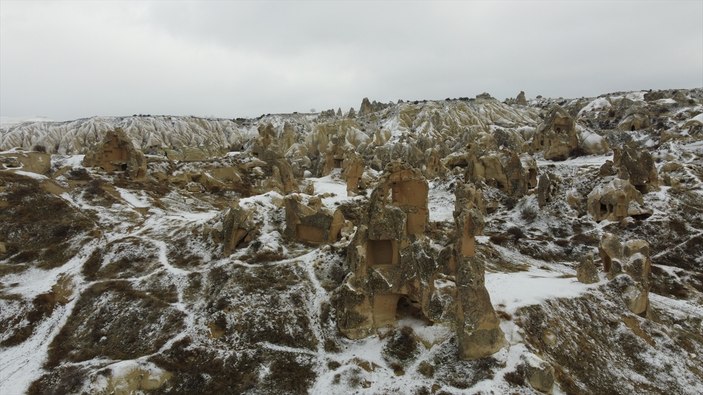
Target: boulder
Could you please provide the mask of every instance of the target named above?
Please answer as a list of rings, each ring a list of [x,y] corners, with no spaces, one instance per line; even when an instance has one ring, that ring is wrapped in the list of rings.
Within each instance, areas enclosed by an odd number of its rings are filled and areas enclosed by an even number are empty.
[[[523,363],[526,378],[531,387],[538,391],[545,393],[552,393],[552,389],[555,381],[554,374],[554,369],[550,364],[530,352],[521,356]]]

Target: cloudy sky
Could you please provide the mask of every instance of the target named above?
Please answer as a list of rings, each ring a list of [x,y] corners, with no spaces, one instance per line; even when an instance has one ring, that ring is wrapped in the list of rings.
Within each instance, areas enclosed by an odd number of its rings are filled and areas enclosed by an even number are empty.
[[[0,117],[44,116],[59,120],[99,115],[127,115],[138,113],[233,117],[317,109],[357,107],[364,96],[381,101],[472,96],[485,91],[503,100],[524,89],[528,96],[580,97],[621,90],[703,87],[703,0],[629,1],[463,1],[443,2],[359,1],[265,2],[205,1],[107,1],[51,2],[0,0]]]

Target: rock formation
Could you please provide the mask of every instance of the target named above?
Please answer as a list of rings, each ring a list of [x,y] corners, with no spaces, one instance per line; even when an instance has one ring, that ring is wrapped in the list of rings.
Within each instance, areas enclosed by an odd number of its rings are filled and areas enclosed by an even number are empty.
[[[493,152],[481,153],[480,151],[472,149],[469,153],[466,160],[467,164],[465,175],[465,180],[472,183],[483,182],[499,189],[512,196],[521,197],[527,192],[528,188],[536,177],[536,166],[532,169],[527,169],[523,168],[521,158],[514,152],[508,149],[504,149],[498,152]]]
[[[473,187],[466,185],[456,187],[456,204],[454,213],[455,225],[455,233],[454,256],[456,275],[457,297],[457,325],[460,356],[465,359],[473,359],[487,356],[496,352],[506,344],[505,338],[501,329],[484,282],[484,263],[475,256],[475,236],[481,233],[483,228],[483,216],[479,208],[482,200],[480,193]]]
[[[425,231],[428,217],[427,206],[427,183],[418,171],[398,163],[390,163],[372,195],[368,207],[368,222],[358,227],[348,251],[349,265],[352,273],[337,291],[338,327],[344,335],[351,338],[365,337],[377,328],[392,325],[406,313],[433,322],[456,321],[461,357],[469,360],[493,354],[504,345],[505,340],[485,287],[483,263],[475,256],[475,236],[483,227],[481,196],[473,187],[461,186],[457,193],[455,242],[448,263],[437,262],[428,255]]]
[[[593,261],[593,257],[590,255],[586,255],[579,263],[576,270],[577,274],[577,278],[579,282],[586,284],[590,284],[598,282],[599,280],[596,267]]]
[[[564,160],[571,156],[572,152],[578,148],[578,137],[576,129],[575,121],[568,112],[556,104],[551,110],[543,123],[539,126],[532,139],[531,148],[533,152],[543,151],[544,158],[548,160]]]
[[[649,297],[651,264],[649,244],[645,240],[637,239],[629,240],[623,244],[618,237],[607,232],[601,239],[599,250],[604,270],[610,279],[623,275],[629,276],[634,281],[634,285],[627,285],[622,295],[629,309],[636,314],[645,314],[649,304]]]
[[[658,190],[659,181],[656,166],[651,154],[647,150],[632,143],[628,143],[621,148],[614,149],[613,166],[618,170],[618,177],[628,180],[636,188],[643,193],[651,192]]]
[[[359,192],[360,183],[362,183],[362,177],[364,170],[364,162],[360,155],[353,151],[349,151],[345,156],[342,165],[342,175],[346,183],[347,195],[352,196]]]
[[[335,242],[339,238],[340,232],[344,224],[344,217],[339,209],[332,210],[322,206],[321,198],[314,196],[306,196],[298,194],[293,194],[285,197],[286,226],[285,233],[290,239],[312,244],[319,244]]]
[[[127,136],[122,129],[117,129],[107,133],[102,143],[97,147],[86,154],[82,164],[87,167],[99,167],[108,172],[122,172],[128,177],[134,179],[143,179],[146,175],[146,160],[144,154],[135,148],[132,142]]]
[[[231,208],[225,212],[222,222],[222,236],[224,255],[228,256],[243,242],[248,242],[254,239],[258,230],[253,220],[253,211],[241,207],[238,202],[234,202]]]
[[[649,215],[652,212],[644,208],[644,204],[642,196],[640,192],[626,180],[616,178],[605,184],[597,186],[588,194],[587,201],[587,210],[596,221],[609,220],[617,221],[629,216]]]

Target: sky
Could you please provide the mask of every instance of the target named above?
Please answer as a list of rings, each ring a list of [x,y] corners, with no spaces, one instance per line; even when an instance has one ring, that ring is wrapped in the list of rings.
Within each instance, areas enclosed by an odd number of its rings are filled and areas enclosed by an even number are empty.
[[[363,97],[383,102],[473,96],[486,91],[500,99],[514,96],[523,89],[529,97],[588,97],[610,92],[630,90],[703,87],[703,0],[627,1],[306,1],[249,2],[245,1],[30,1],[0,0],[0,117],[46,117],[60,121],[98,115],[156,114],[231,117],[255,117],[262,114],[358,107]]]

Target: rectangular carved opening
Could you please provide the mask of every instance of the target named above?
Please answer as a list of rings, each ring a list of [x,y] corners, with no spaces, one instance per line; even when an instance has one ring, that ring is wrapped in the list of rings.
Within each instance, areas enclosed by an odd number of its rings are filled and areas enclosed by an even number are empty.
[[[395,265],[399,263],[399,255],[397,241],[393,240],[367,240],[367,253],[366,255],[367,261],[370,266],[381,265]]]

